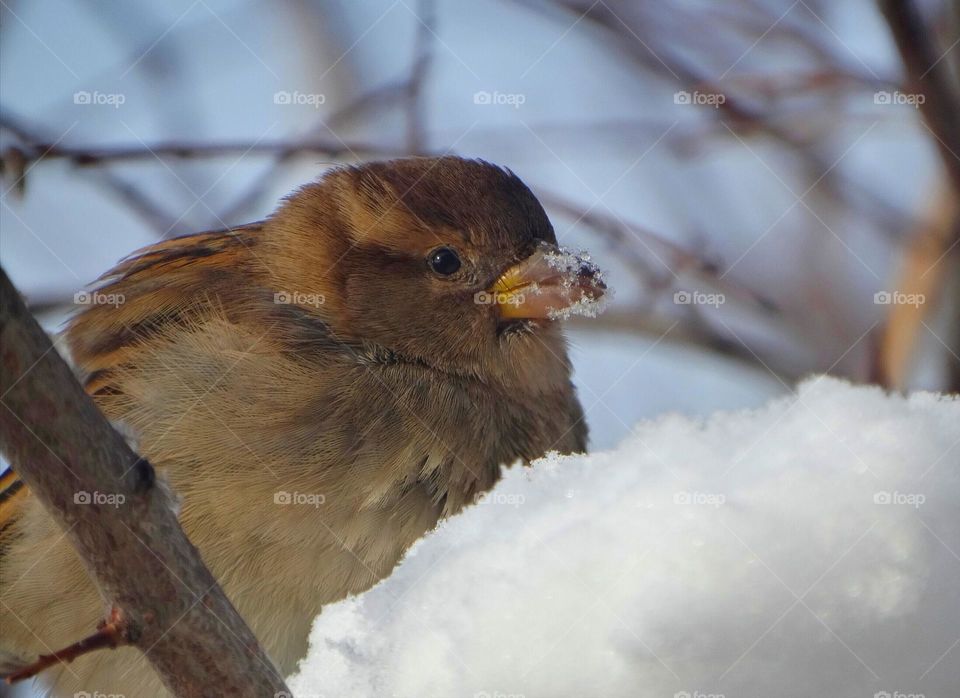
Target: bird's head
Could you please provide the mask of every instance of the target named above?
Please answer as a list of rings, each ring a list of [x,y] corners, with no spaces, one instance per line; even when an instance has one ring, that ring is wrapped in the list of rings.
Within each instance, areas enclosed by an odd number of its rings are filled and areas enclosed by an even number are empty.
[[[560,316],[598,301],[606,290],[597,269],[586,260],[560,252],[547,213],[524,183],[510,171],[479,160],[444,157],[404,159],[336,169],[292,195],[270,220],[268,267],[276,285],[321,318],[338,337],[375,343],[400,356],[452,372],[502,380],[544,383],[554,380],[543,367],[567,363],[562,337],[555,325]]]

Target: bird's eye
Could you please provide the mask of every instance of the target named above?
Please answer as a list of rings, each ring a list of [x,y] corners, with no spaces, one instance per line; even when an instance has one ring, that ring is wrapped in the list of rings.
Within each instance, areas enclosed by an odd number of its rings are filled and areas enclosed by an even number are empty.
[[[429,267],[436,273],[441,275],[448,276],[453,274],[459,270],[461,266],[461,261],[456,252],[448,247],[441,247],[431,252],[427,259]]]

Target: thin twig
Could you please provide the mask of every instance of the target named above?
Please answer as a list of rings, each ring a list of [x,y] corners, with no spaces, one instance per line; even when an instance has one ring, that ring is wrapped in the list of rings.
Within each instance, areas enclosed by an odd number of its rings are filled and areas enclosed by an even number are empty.
[[[96,632],[85,638],[63,649],[48,655],[40,655],[37,660],[8,675],[4,679],[9,685],[37,675],[47,669],[62,663],[69,663],[79,657],[101,649],[114,649],[122,645],[130,644],[130,631],[135,629],[124,621],[119,609],[114,609],[111,614],[111,619],[100,623]]]

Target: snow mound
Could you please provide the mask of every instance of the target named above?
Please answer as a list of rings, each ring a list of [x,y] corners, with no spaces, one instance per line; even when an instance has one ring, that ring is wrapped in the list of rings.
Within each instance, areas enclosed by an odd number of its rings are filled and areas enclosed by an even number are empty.
[[[493,492],[419,542],[391,577],[365,594],[326,608],[313,625],[310,653],[289,683],[297,696],[510,697],[616,696],[674,698],[761,696],[855,698],[960,696],[960,400],[925,393],[904,398],[825,377],[804,382],[796,393],[755,411],[717,414],[703,422],[672,415],[639,425],[616,451],[569,457],[550,456],[527,468],[511,467]]]

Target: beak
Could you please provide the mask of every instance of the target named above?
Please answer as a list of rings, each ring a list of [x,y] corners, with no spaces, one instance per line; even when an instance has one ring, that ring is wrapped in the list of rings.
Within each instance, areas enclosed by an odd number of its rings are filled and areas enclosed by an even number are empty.
[[[572,314],[595,315],[601,310],[600,302],[606,291],[602,273],[584,254],[576,254],[546,243],[542,243],[533,254],[505,271],[496,281],[486,295],[497,306],[501,319],[563,319]]]

